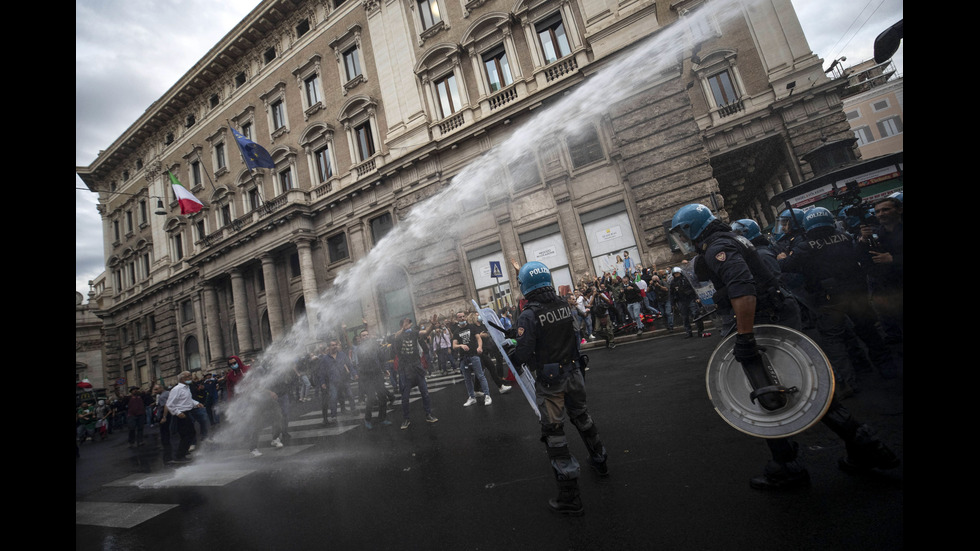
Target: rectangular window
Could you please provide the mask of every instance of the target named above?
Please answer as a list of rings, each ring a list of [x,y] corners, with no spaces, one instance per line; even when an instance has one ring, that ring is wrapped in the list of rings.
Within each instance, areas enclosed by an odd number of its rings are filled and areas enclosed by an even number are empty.
[[[285,121],[284,104],[282,100],[278,100],[272,104],[271,109],[272,115],[273,129],[277,130],[285,126]]]
[[[422,23],[423,29],[428,29],[441,21],[441,17],[437,0],[418,0],[418,5]]]
[[[348,81],[361,74],[358,50],[356,46],[344,52],[343,56],[347,79]]]
[[[226,204],[221,207],[222,222],[222,226],[229,225],[232,221],[231,209],[229,204]]]
[[[226,162],[224,144],[220,143],[216,145],[215,150],[216,164],[218,169],[226,168]]]
[[[898,116],[894,116],[882,120],[877,123],[879,133],[882,138],[893,136],[903,132],[903,126],[902,121]]]
[[[605,158],[601,143],[596,129],[593,125],[588,125],[577,133],[567,138],[567,144],[573,168],[577,169]]]
[[[509,63],[503,45],[502,45],[483,56],[484,63],[486,68],[490,92],[495,92],[512,84],[513,80],[509,67]]]
[[[191,170],[192,182],[194,187],[201,185],[202,181],[200,161],[194,161],[191,165]]]
[[[192,301],[186,300],[181,303],[181,312],[182,322],[186,323],[195,320]]]
[[[435,81],[435,85],[442,118],[448,117],[454,113],[460,108],[461,104],[455,79],[455,75],[451,73],[442,79]]]
[[[354,129],[355,137],[360,158],[360,161],[365,161],[374,155],[375,151],[372,133],[369,122],[365,122]]]
[[[536,159],[532,153],[526,153],[508,165],[515,191],[538,184],[541,180]]]
[[[340,233],[327,239],[330,263],[341,261],[349,258],[349,253],[346,240],[346,237],[344,233]]]
[[[183,257],[182,237],[179,233],[173,236],[175,260],[181,260]]]
[[[151,268],[150,263],[150,257],[149,253],[145,253],[141,258],[142,269],[143,273],[143,278],[149,278]]]
[[[251,140],[252,139],[252,135],[251,131],[252,125],[251,123],[244,123],[241,128],[241,132],[244,137]]]
[[[538,24],[536,28],[540,41],[546,65],[570,54],[570,46],[568,41],[560,14],[555,15]]]
[[[864,126],[854,129],[854,134],[858,141],[858,147],[862,146],[872,142],[874,139],[869,127]]]
[[[206,236],[205,221],[202,219],[196,223],[196,227],[198,235],[198,240],[203,240]]]
[[[133,231],[133,219],[132,212],[127,210],[125,214],[126,218],[126,225],[127,233],[132,233]]]
[[[120,240],[120,229],[119,222],[120,221],[117,220],[113,221],[114,241],[117,242]]]
[[[872,104],[872,108],[874,112],[875,112],[887,109],[889,107],[889,103],[887,99],[877,101]]]
[[[851,120],[856,119],[861,117],[859,108],[854,110],[846,112],[846,116],[847,120]]]
[[[728,71],[724,71],[708,78],[709,85],[711,89],[716,105],[720,107],[727,105],[734,102],[738,99],[735,89]]]
[[[332,168],[329,155],[329,147],[324,147],[315,152],[316,165],[318,176],[321,183],[326,181],[332,177]]]
[[[279,173],[279,180],[281,192],[285,192],[293,188],[293,184],[292,180],[291,169],[287,168]]]
[[[393,227],[391,213],[385,213],[380,216],[370,220],[372,236],[375,244],[383,238]]]
[[[261,202],[257,188],[253,188],[248,191],[248,197],[250,208],[253,211],[257,209],[261,206]]]
[[[304,19],[297,25],[296,30],[297,38],[304,36],[310,29],[310,24],[308,19]]]
[[[141,225],[146,223],[148,220],[147,204],[145,200],[140,200],[138,213],[139,213],[138,223]]]
[[[319,79],[317,75],[313,75],[304,81],[304,85],[308,106],[312,106],[321,101],[319,94]]]
[[[301,274],[301,270],[298,253],[293,253],[290,257],[290,263],[291,277],[299,277]]]

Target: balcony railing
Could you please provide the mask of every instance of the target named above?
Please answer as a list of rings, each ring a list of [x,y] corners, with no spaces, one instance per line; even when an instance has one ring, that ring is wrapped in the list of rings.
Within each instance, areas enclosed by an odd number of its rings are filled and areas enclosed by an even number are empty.
[[[737,113],[744,110],[744,105],[741,99],[737,99],[730,103],[719,107],[718,111],[719,117],[726,117]]]
[[[463,114],[460,112],[446,118],[438,124],[441,135],[446,135],[454,130],[463,126],[464,122]]]
[[[512,101],[517,99],[518,96],[515,84],[501,90],[488,98],[489,107],[491,111],[500,107]]]
[[[577,61],[574,56],[569,55],[555,62],[544,70],[547,82],[554,81],[574,72],[578,69]]]

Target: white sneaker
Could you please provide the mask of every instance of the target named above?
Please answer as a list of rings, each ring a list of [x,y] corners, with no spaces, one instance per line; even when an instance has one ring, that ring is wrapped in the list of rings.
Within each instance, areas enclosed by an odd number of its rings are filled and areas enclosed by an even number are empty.
[[[484,406],[488,406],[492,404],[492,398],[488,395],[486,395],[484,403]]]
[[[258,457],[262,455],[262,454],[258,449],[254,449],[250,452],[253,457]]]
[[[272,446],[276,448],[281,448],[284,446],[281,442],[280,438],[275,438],[271,443]]]
[[[505,394],[506,393],[512,389],[512,387],[507,385],[502,385],[500,388],[500,392],[501,394]]]
[[[477,401],[474,397],[470,397],[462,406],[466,407],[470,406],[476,403]]]

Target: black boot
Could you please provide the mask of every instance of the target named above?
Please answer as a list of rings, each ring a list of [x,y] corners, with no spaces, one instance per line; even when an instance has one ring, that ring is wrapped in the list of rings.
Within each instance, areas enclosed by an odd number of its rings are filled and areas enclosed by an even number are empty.
[[[750,486],[755,489],[779,491],[800,488],[809,485],[810,479],[808,472],[798,461],[792,461],[785,463],[770,460],[767,464],[762,475],[750,479]]]
[[[896,455],[879,440],[874,435],[873,429],[867,425],[861,425],[856,431],[853,437],[845,442],[848,456],[839,460],[838,464],[840,468],[846,472],[866,472],[874,468],[889,469],[897,467],[900,463]]]
[[[560,514],[572,516],[580,516],[584,514],[584,510],[579,493],[576,479],[558,482],[559,488],[559,494],[557,498],[549,500],[549,505],[552,510]]]

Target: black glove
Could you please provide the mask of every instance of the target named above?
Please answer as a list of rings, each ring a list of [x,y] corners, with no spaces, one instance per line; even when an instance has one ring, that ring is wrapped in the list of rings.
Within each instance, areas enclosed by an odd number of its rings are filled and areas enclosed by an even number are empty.
[[[772,411],[785,407],[788,398],[783,394],[785,390],[767,369],[760,352],[765,349],[757,346],[753,332],[744,334],[737,334],[733,352],[736,360],[742,365],[743,371],[748,379],[753,390],[750,396],[753,401],[757,398],[761,406],[768,411]]]
[[[761,361],[759,350],[754,337],[754,333],[747,333],[743,334],[737,334],[734,349],[734,358],[741,363],[756,361]]]

